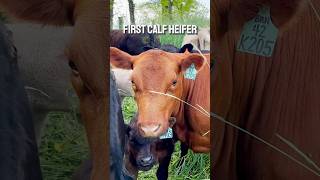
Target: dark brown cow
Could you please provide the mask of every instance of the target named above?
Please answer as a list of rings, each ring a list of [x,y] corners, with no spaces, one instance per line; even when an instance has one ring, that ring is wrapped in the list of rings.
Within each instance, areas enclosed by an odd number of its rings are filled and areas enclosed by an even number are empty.
[[[144,47],[154,48],[158,48],[160,47],[160,43],[159,36],[154,34],[147,33],[135,34],[127,34],[122,32],[124,31],[120,30],[112,30],[110,33],[110,46],[116,47],[132,55],[137,55],[145,51]]]
[[[109,34],[107,24],[108,4],[106,0],[0,0],[0,5],[19,18],[26,20],[43,24],[64,25],[73,25],[74,28],[71,40],[66,50],[66,54],[73,70],[72,77],[72,82],[75,89],[80,100],[80,109],[82,117],[84,121],[93,162],[93,168],[92,179],[97,180],[104,179],[108,177],[107,173],[109,169],[108,157],[109,153],[107,148],[108,142],[107,130],[108,128],[108,95],[109,81],[107,77],[109,69],[109,65],[107,61],[108,53],[107,37]]]
[[[319,89],[320,75],[319,71],[320,67],[320,36],[319,32],[320,24],[316,11],[320,12],[320,1],[282,0],[256,0],[252,1],[240,0],[232,1],[216,1],[219,15],[216,21],[220,30],[214,40],[214,47],[216,58],[213,80],[213,112],[241,127],[266,140],[313,169],[315,169],[301,157],[298,153],[281,140],[276,134],[280,135],[291,142],[318,165],[320,164],[320,141],[319,137],[320,115],[320,96]],[[238,180],[242,179],[251,180],[318,180],[320,177],[286,157],[282,154],[248,135],[237,130],[216,119],[213,122],[214,135],[213,140],[213,151],[214,179]],[[272,57],[265,57],[237,51],[236,48],[244,23],[255,16],[261,6],[266,4],[270,6],[272,20],[279,31]]]
[[[174,128],[179,140],[186,144],[195,152],[208,152],[210,147],[210,119],[206,114],[198,111],[180,101],[166,95],[177,97],[191,104],[196,107],[201,106],[204,110],[209,110],[210,102],[209,65],[202,56],[198,54],[182,53],[169,53],[159,50],[149,50],[137,56],[132,56],[116,48],[110,47],[110,61],[114,66],[127,69],[133,68],[132,78],[133,86],[135,93],[135,98],[137,102],[139,114],[137,122],[137,127],[141,135],[145,137],[157,137],[165,133],[169,126],[169,117],[175,117],[177,121]],[[184,71],[193,63],[198,72],[195,80],[184,79]],[[158,93],[167,93],[165,95]],[[211,57],[207,56],[207,59]]]

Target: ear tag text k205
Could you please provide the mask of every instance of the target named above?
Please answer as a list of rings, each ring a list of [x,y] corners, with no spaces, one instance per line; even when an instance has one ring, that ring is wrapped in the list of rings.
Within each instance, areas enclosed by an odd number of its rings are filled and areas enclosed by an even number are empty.
[[[249,21],[244,24],[239,40],[237,44],[237,51],[253,54],[261,56],[270,57],[272,56],[276,42],[278,34],[278,30],[272,22],[270,11],[270,7],[263,6],[258,13],[256,17]]]

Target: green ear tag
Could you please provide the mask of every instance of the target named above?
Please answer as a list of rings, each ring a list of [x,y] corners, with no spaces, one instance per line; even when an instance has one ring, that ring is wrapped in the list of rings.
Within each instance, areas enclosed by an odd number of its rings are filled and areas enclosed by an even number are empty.
[[[237,51],[249,53],[253,54],[267,57],[271,57],[272,56],[277,37],[278,33],[278,29],[276,28],[272,22],[272,20],[270,14],[270,8],[265,6],[260,9],[260,10],[256,17],[249,21],[245,23],[245,24],[241,33],[240,38],[237,45]]]
[[[192,63],[186,70],[184,74],[184,76],[186,79],[190,79],[195,80],[197,72],[197,71],[194,64]]]
[[[174,137],[173,136],[173,132],[172,128],[169,127],[166,133],[160,136],[160,139],[166,139]]]

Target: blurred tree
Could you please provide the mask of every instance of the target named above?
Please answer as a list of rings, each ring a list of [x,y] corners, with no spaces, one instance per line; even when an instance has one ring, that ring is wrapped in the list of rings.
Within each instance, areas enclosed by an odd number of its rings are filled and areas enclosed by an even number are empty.
[[[133,1],[134,0],[128,0],[129,7],[130,21],[131,24],[135,24],[135,15],[134,11],[135,9],[135,5]]]
[[[113,27],[113,10],[114,0],[110,0],[110,31]]]
[[[196,0],[149,0],[148,2],[142,3],[136,8],[137,12],[144,14],[148,13],[149,14],[142,19],[144,20],[140,20],[140,18],[136,19],[141,23],[140,21],[144,22],[152,23],[150,22],[157,23],[178,23],[186,22],[196,24],[198,24],[198,26],[202,26],[205,21],[209,22],[210,12],[209,7],[207,7],[202,3]]]
[[[124,21],[124,17],[120,16],[122,17],[118,17],[118,19],[119,29],[122,30],[123,28]]]
[[[174,14],[176,14],[180,17],[188,16],[189,13],[196,8],[197,4],[196,0],[160,0],[160,2],[162,10],[162,15],[168,17],[171,21],[172,19]]]
[[[176,10],[176,13],[181,17],[183,17],[185,13],[188,14],[193,10],[195,9],[197,4],[195,0],[172,0],[172,3]]]
[[[160,0],[160,2],[162,10],[162,15],[168,17],[169,17],[170,20],[172,20],[173,16],[172,18],[173,10],[172,12],[173,8],[173,0]]]

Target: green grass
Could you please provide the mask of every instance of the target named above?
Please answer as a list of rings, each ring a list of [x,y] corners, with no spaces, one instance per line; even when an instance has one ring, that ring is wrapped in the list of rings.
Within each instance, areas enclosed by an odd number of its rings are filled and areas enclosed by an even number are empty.
[[[39,151],[40,155],[40,161],[44,180],[69,180],[77,167],[81,164],[82,160],[86,159],[88,154],[88,146],[86,141],[85,132],[83,126],[71,115],[66,113],[60,112],[54,112],[49,115],[44,135],[42,138],[40,149]]]

